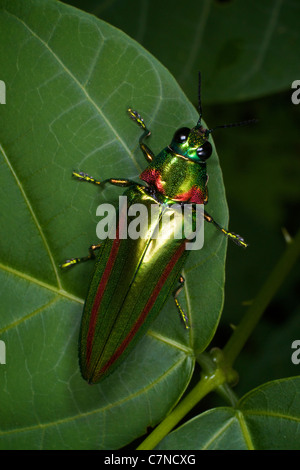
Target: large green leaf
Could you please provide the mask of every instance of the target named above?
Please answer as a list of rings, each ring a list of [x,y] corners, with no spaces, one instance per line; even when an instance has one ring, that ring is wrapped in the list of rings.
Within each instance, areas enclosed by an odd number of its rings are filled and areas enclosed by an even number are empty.
[[[300,44],[298,23],[300,4],[292,0],[253,0],[249,3],[242,0],[227,1],[217,0],[191,0],[187,3],[164,0],[162,9],[160,0],[137,2],[133,0],[114,0],[108,2],[104,0],[67,0],[67,2],[89,11],[118,27],[137,40],[160,60],[173,74],[191,99],[193,99],[198,70],[202,70],[206,92],[205,100],[212,102],[243,100],[276,92],[291,87],[292,81],[300,75],[300,64],[298,59],[300,52]]]
[[[170,434],[156,447],[160,449],[200,450],[204,449],[225,450],[243,450],[247,449],[270,450],[299,450],[300,414],[300,377],[271,381],[247,393],[238,403],[235,408],[224,407],[216,408],[202,414],[186,423],[175,431]]]
[[[0,364],[0,447],[33,449],[119,448],[146,432],[146,428],[159,422],[179,400],[189,381],[193,370],[194,355],[205,348],[213,336],[223,304],[224,265],[226,240],[210,226],[206,227],[205,248],[191,254],[186,269],[186,288],[182,298],[192,326],[188,333],[183,328],[173,302],[169,301],[150,331],[119,369],[99,385],[91,387],[80,377],[77,355],[77,341],[80,317],[93,263],[87,263],[62,274],[57,265],[67,258],[86,254],[89,245],[95,241],[96,207],[101,203],[116,199],[121,192],[112,187],[100,193],[93,185],[79,183],[71,179],[72,169],[83,170],[101,179],[112,177],[136,178],[146,164],[137,145],[141,130],[126,116],[126,108],[130,105],[139,110],[153,133],[149,143],[155,152],[167,146],[176,127],[195,124],[197,113],[167,70],[139,45],[120,31],[93,17],[58,2],[42,0],[0,0],[0,38],[1,78],[6,84],[7,104],[1,106],[0,140],[1,162],[1,234],[0,261],[1,291],[0,337],[6,344],[6,365]],[[215,152],[209,162],[210,213],[222,224],[226,225],[228,216],[221,173]]]

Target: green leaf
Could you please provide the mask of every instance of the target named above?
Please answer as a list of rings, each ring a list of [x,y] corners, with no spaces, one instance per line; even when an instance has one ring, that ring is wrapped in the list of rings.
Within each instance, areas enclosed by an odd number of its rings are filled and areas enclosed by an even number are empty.
[[[78,183],[71,178],[72,169],[82,170],[100,179],[111,177],[136,178],[146,164],[137,145],[141,130],[127,117],[126,109],[129,105],[140,111],[153,134],[149,142],[155,153],[168,144],[176,128],[196,123],[197,113],[168,71],[144,49],[123,33],[94,17],[57,2],[46,0],[0,0],[0,34],[1,78],[6,84],[6,105],[1,106],[0,124],[1,180],[1,230],[0,263],[1,291],[0,338],[6,345],[6,364],[0,364],[0,449],[115,449],[127,444],[160,421],[178,401],[188,385],[194,366],[194,356],[208,345],[216,329],[223,303],[224,267],[226,240],[211,226],[206,227],[205,249],[191,254],[185,271],[186,287],[183,302],[193,325],[188,334],[183,328],[173,302],[169,301],[150,331],[119,369],[102,383],[91,387],[80,377],[77,354],[79,323],[93,263],[86,263],[66,272],[61,272],[58,266],[65,259],[86,254],[89,246],[95,242],[96,208],[101,203],[116,200],[121,191],[111,187],[100,192],[92,185]],[[215,152],[209,161],[210,191],[209,211],[221,224],[226,225],[228,217],[222,177]]]
[[[177,2],[175,7],[173,0],[165,0],[163,10],[159,0],[138,3],[134,0],[115,0],[111,2],[95,0],[69,0],[70,3],[91,12],[121,29],[141,43],[169,69],[186,92],[191,100],[195,100],[194,91],[196,87],[198,69],[203,73],[203,88],[205,92],[205,102],[217,103],[226,101],[243,100],[277,92],[291,87],[291,76],[294,81],[300,74],[300,64],[298,59],[300,52],[300,41],[298,23],[300,5],[292,0],[254,0],[247,2],[240,0],[231,1],[191,0],[187,3]]]
[[[192,419],[166,437],[156,449],[197,450],[203,449],[226,450],[243,450],[247,449],[268,450],[299,450],[300,414],[300,377],[295,377],[269,382],[253,390],[240,399],[235,408],[223,407],[210,410]]]

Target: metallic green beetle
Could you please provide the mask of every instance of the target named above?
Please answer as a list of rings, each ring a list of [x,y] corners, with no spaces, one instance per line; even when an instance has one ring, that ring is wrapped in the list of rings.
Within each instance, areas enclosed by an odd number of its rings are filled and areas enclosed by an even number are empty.
[[[192,229],[195,229],[195,217],[197,204],[206,204],[208,200],[206,160],[212,155],[212,146],[208,138],[213,129],[205,129],[201,123],[201,106],[199,97],[199,120],[192,129],[184,127],[176,131],[170,145],[164,148],[156,157],[143,140],[151,134],[140,115],[135,111],[128,109],[129,116],[142,128],[143,132],[139,140],[140,147],[149,165],[141,174],[140,178],[146,186],[126,179],[110,178],[101,183],[83,172],[73,172],[73,176],[82,181],[86,181],[101,186],[108,183],[128,188],[124,194],[127,198],[127,206],[123,209],[126,213],[135,204],[142,204],[150,212],[153,205],[158,209],[154,218],[148,219],[144,222],[144,237],[135,239],[124,238],[120,235],[124,228],[132,219],[121,214],[113,238],[107,238],[101,245],[92,245],[89,250],[89,255],[83,258],[75,258],[65,261],[60,267],[66,268],[95,257],[97,249],[97,258],[83,312],[79,343],[79,356],[82,376],[91,384],[97,383],[109,374],[121,363],[148,328],[161,309],[169,294],[173,292],[174,300],[186,327],[189,327],[188,318],[180,306],[177,297],[184,284],[184,280],[180,273],[189,252],[186,248],[187,238],[174,238],[175,231],[184,224],[183,216],[174,224],[172,217],[168,225],[164,225],[164,236],[157,239],[153,235],[166,213],[179,205],[193,204]],[[206,211],[203,218],[214,225],[237,244],[243,247],[247,246],[243,238],[220,227]],[[246,122],[218,127],[225,127],[247,124]],[[173,287],[179,281],[178,288]]]

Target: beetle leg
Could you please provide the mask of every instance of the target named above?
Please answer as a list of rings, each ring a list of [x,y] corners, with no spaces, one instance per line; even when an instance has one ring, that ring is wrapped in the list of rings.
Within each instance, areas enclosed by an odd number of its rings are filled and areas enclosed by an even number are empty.
[[[185,280],[183,276],[181,274],[178,281],[180,285],[179,285],[173,293],[173,297],[177,308],[185,325],[185,328],[187,329],[191,328],[189,326],[188,318],[182,307],[177,299],[177,297],[181,291],[184,286]]]
[[[229,232],[227,231],[218,224],[205,210],[204,213],[204,217],[207,222],[211,223],[226,236],[229,238],[238,245],[244,247],[245,249],[248,245],[240,235],[236,234],[233,232]]]
[[[101,183],[103,185],[109,183],[113,185],[120,186],[120,187],[137,186],[144,188],[144,186],[134,181],[126,179],[114,178],[110,178],[105,180]]]
[[[73,171],[72,174],[72,176],[76,178],[80,181],[84,181],[89,182],[91,183],[100,185],[101,183],[100,181],[96,180],[92,177],[86,173],[82,172]]]
[[[150,136],[151,135],[151,131],[147,128],[142,117],[141,117],[139,113],[129,108],[128,111],[129,115],[144,131],[142,135],[139,139],[139,144],[144,156],[149,163],[153,160],[154,156],[153,152],[151,150],[147,145],[143,143],[143,139]]]
[[[72,258],[67,260],[59,266],[61,267],[59,268],[65,269],[75,265],[81,262],[87,261],[95,258],[95,250],[99,249],[101,245],[102,244],[97,244],[99,245],[91,245],[89,248],[89,255],[85,257],[77,258]]]
[[[144,187],[143,185],[140,185],[134,181],[126,179],[115,178],[111,178],[104,180],[101,182],[97,180],[91,176],[86,173],[82,172],[72,171],[72,175],[80,181],[84,181],[89,182],[93,184],[100,185],[104,185],[108,183],[119,186],[123,187],[132,186],[132,185]]]

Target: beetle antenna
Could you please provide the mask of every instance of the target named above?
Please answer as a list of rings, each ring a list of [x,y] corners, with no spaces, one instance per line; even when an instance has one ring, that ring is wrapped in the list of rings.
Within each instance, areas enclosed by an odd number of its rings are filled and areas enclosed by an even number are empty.
[[[226,124],[217,126],[213,128],[209,129],[206,130],[206,134],[207,136],[215,130],[218,129],[222,128],[226,128],[251,125],[258,122],[258,120],[256,119],[249,119],[251,120],[247,120],[239,122]],[[198,107],[199,117],[196,125],[195,128],[200,128],[201,126],[202,114],[201,91],[201,73],[199,70],[198,75]]]
[[[251,120],[247,120],[239,122],[227,124],[217,126],[213,128],[207,130],[207,134],[209,134],[213,132],[214,130],[222,128],[228,128],[232,127],[245,126],[253,124],[258,122],[258,120],[256,119],[249,119]]]
[[[198,128],[201,126],[202,112],[201,95],[201,73],[199,70],[198,75],[198,104],[199,118],[195,127]]]

